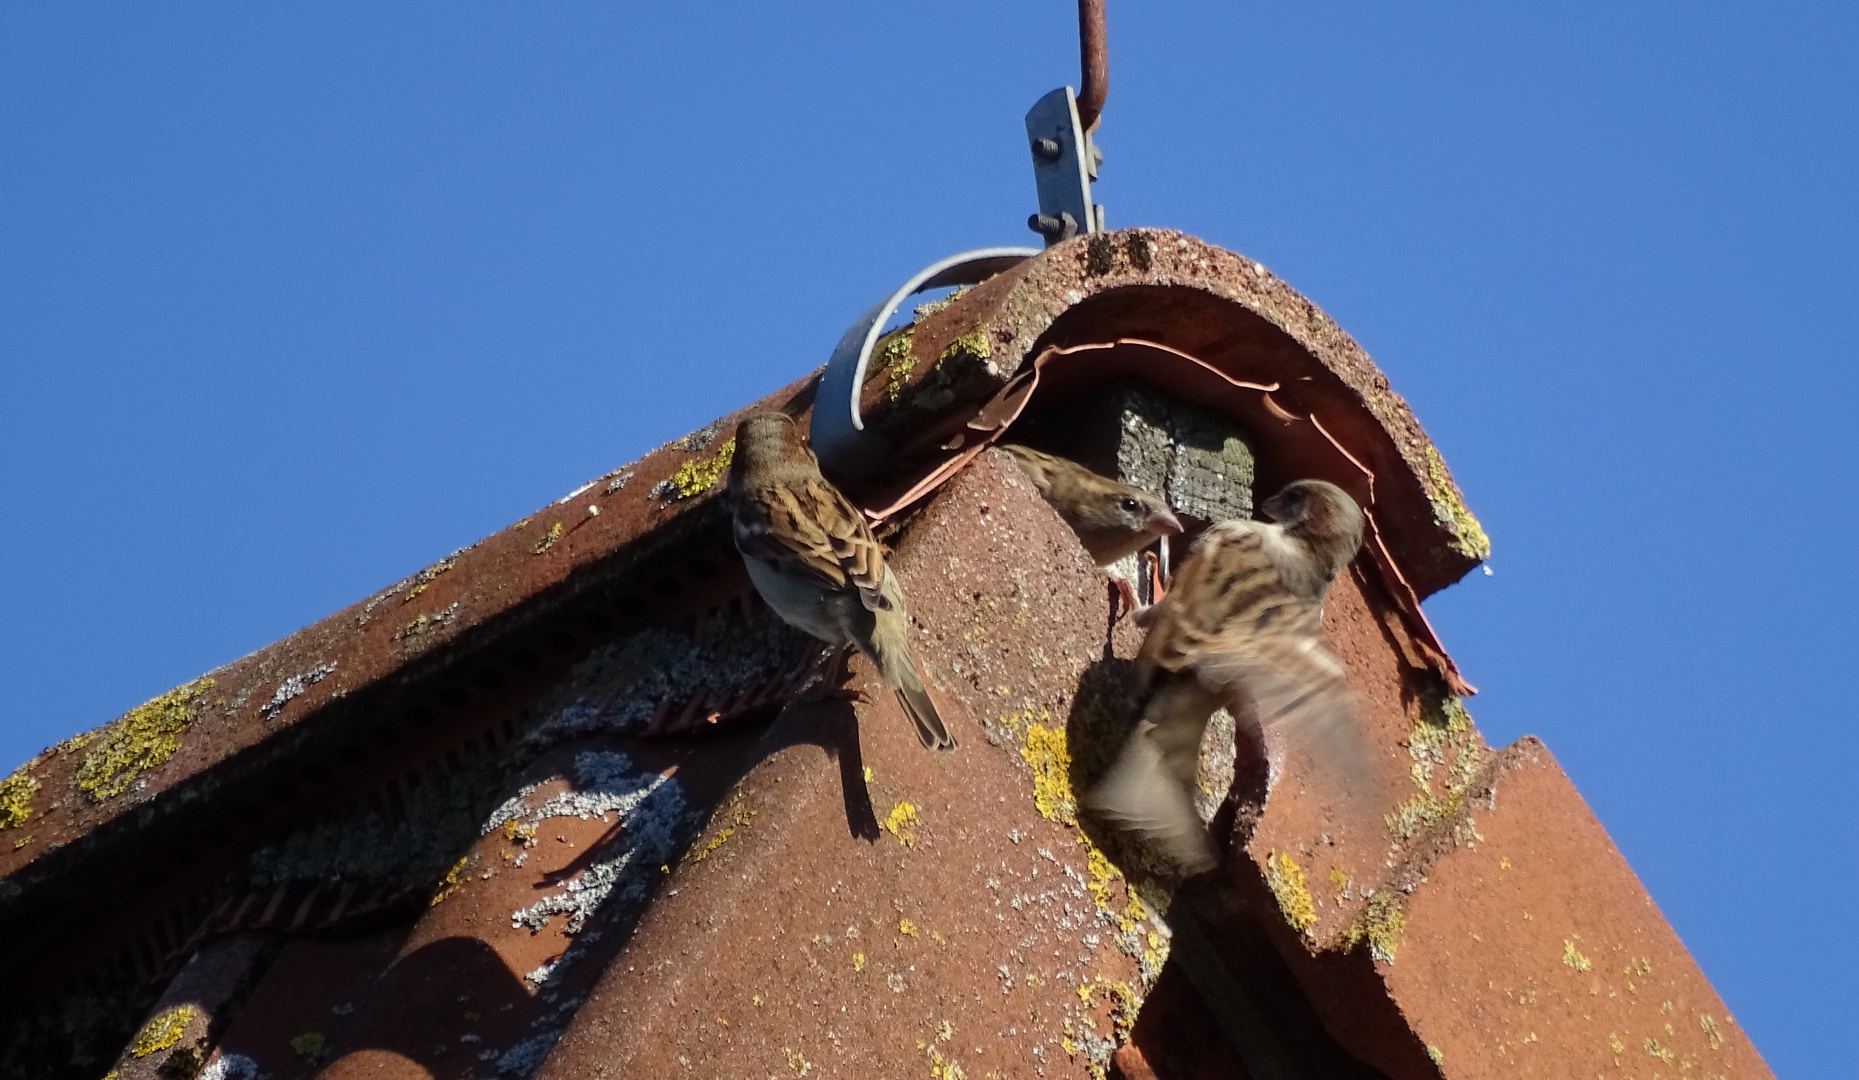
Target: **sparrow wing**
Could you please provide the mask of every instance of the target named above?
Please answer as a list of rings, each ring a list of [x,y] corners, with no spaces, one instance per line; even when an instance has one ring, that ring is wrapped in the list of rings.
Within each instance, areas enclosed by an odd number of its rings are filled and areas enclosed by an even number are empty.
[[[1276,733],[1286,748],[1339,770],[1347,780],[1361,779],[1367,771],[1368,750],[1357,717],[1345,667],[1314,634],[1294,632],[1250,633],[1238,627],[1214,640],[1197,656],[1196,669],[1202,684],[1250,707],[1265,731]]]
[[[824,588],[839,590],[855,588],[867,610],[888,610],[893,604],[883,591],[885,568],[882,549],[864,518],[836,489],[820,478],[759,488],[741,502],[734,517],[735,544],[743,555],[777,565],[788,573],[807,576]]]
[[[1287,565],[1304,556],[1274,525],[1235,521],[1216,524],[1179,574],[1175,587],[1157,607],[1157,617],[1138,657],[1142,673],[1193,671],[1202,685],[1254,713],[1262,727],[1355,777],[1363,773],[1366,756],[1344,665],[1323,644],[1320,605],[1293,593],[1286,583]]]

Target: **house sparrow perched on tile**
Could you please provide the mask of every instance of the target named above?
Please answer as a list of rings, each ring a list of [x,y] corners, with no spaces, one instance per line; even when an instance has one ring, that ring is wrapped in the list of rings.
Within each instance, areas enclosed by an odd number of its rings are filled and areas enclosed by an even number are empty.
[[[1189,874],[1213,868],[1215,857],[1191,801],[1205,726],[1216,707],[1226,706],[1256,736],[1274,728],[1349,776],[1361,772],[1363,754],[1344,665],[1323,646],[1322,599],[1361,544],[1364,518],[1356,503],[1338,486],[1305,479],[1290,484],[1262,506],[1279,524],[1228,520],[1210,527],[1175,578],[1173,590],[1143,617],[1150,628],[1138,656],[1138,675],[1154,693],[1116,763],[1085,801],[1116,826],[1156,843]]]
[[[1073,529],[1098,566],[1105,566],[1142,548],[1161,536],[1180,534],[1182,526],[1163,500],[1142,490],[1098,474],[1077,463],[1019,445],[1010,444],[1001,447],[1016,458],[1040,494]]]
[[[863,515],[824,478],[799,426],[783,413],[753,416],[738,426],[728,485],[736,546],[760,595],[784,621],[833,646],[853,645],[876,665],[885,684],[893,689],[925,747],[950,750],[956,744],[923,687],[909,651],[906,607],[900,586]]]

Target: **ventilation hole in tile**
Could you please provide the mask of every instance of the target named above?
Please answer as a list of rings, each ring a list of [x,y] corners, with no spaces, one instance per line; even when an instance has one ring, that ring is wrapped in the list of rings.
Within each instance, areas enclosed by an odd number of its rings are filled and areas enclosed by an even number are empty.
[[[494,690],[503,686],[506,680],[502,673],[492,668],[480,668],[472,673],[472,682],[479,687],[486,690]]]
[[[607,616],[599,612],[588,612],[579,619],[579,625],[590,632],[597,635],[605,634],[613,630],[613,623]]]
[[[398,724],[384,723],[375,726],[368,732],[370,740],[382,747],[390,747],[398,743],[402,737]]]
[[[281,783],[269,787],[266,792],[267,800],[277,805],[287,806],[295,802],[300,795],[294,785],[287,783]]]
[[[401,715],[401,722],[409,727],[422,728],[429,726],[435,721],[436,717],[428,708],[414,708]]]
[[[683,584],[670,577],[659,577],[650,583],[651,590],[658,595],[667,599],[673,598],[683,593]]]
[[[509,654],[509,662],[518,669],[524,671],[532,671],[540,665],[540,659],[535,652],[527,649],[519,649]]]
[[[556,630],[544,638],[544,645],[553,651],[560,653],[569,651],[574,648],[576,640],[573,634],[565,630]]]
[[[296,775],[301,779],[310,784],[319,785],[326,783],[332,778],[333,774],[326,764],[319,762],[312,762],[300,768]]]
[[[189,845],[181,844],[168,849],[165,854],[165,859],[169,864],[177,866],[187,866],[193,864],[198,858],[198,850]]]
[[[216,822],[206,824],[199,830],[197,835],[201,842],[211,847],[217,847],[223,845],[231,839],[231,831],[222,824]]]
[[[166,879],[166,874],[158,868],[151,868],[142,872],[135,877],[134,882],[137,886],[146,889],[150,889],[160,886]]]
[[[701,581],[706,581],[716,577],[719,572],[719,567],[713,562],[705,558],[699,557],[690,559],[684,563],[684,570],[688,575]]]
[[[437,700],[448,708],[460,709],[470,702],[470,693],[461,687],[453,686],[440,692],[437,696]]]
[[[351,743],[340,747],[336,752],[337,759],[346,765],[352,766],[359,764],[367,758],[367,751],[360,745]]]

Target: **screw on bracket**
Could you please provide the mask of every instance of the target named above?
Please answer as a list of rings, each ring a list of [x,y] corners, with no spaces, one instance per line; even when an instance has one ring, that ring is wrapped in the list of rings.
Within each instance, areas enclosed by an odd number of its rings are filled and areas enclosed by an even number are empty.
[[[1041,214],[1031,215],[1028,220],[1029,229],[1041,235],[1045,240],[1048,246],[1075,237],[1079,231],[1077,222],[1070,213],[1062,211],[1057,217]]]

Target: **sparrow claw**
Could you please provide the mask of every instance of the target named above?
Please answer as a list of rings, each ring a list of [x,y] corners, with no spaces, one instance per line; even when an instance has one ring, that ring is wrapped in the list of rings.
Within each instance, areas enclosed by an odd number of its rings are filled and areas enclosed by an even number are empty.
[[[816,683],[796,697],[800,700],[811,702],[842,701],[858,704],[870,704],[871,698],[862,691],[854,687],[828,685],[823,683]]]

